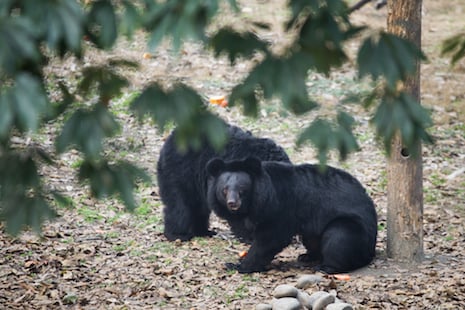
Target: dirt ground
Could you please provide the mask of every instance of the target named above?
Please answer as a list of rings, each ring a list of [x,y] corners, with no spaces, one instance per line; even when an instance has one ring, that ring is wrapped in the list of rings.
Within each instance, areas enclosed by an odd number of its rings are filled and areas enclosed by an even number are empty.
[[[213,216],[210,226],[219,233],[214,238],[199,238],[185,243],[167,242],[163,236],[162,205],[158,195],[155,166],[165,133],[160,133],[148,122],[140,125],[127,110],[128,99],[138,90],[152,81],[168,83],[179,81],[192,85],[204,96],[227,95],[230,89],[243,78],[253,64],[253,60],[230,66],[225,58],[215,59],[200,46],[192,44],[185,45],[180,56],[176,56],[166,48],[160,48],[148,59],[141,57],[147,51],[143,38],[138,35],[134,42],[122,42],[110,53],[110,57],[127,57],[140,63],[140,69],[124,72],[133,82],[127,94],[111,104],[122,125],[122,135],[108,142],[109,155],[136,163],[153,177],[152,185],[142,185],[136,194],[141,206],[132,214],[127,214],[118,200],[97,201],[89,197],[88,190],[76,181],[75,168],[79,163],[79,153],[71,151],[57,158],[55,167],[43,167],[43,173],[51,186],[70,196],[74,203],[72,208],[58,210],[60,217],[55,221],[44,225],[42,238],[27,232],[15,239],[0,233],[0,309],[253,309],[257,303],[270,301],[273,288],[279,284],[294,284],[300,275],[312,273],[311,269],[297,263],[295,258],[305,250],[297,241],[277,256],[270,271],[245,275],[223,269],[225,262],[234,261],[247,246],[234,240],[224,222]],[[309,290],[335,290],[339,298],[354,305],[354,309],[465,309],[465,303],[465,147],[465,61],[451,68],[448,59],[439,56],[442,39],[465,29],[465,2],[460,0],[444,1],[424,0],[423,19],[423,48],[429,59],[422,67],[422,103],[433,110],[435,145],[423,147],[424,187],[424,239],[425,259],[422,263],[410,264],[392,261],[385,256],[386,230],[381,228],[378,236],[377,257],[368,267],[350,274],[350,280],[344,281],[329,278]],[[354,82],[354,70],[348,65],[329,78],[313,75],[308,83],[311,94],[325,105],[318,110],[300,117],[287,115],[275,101],[263,106],[259,120],[243,117],[238,108],[212,107],[221,117],[258,135],[271,138],[284,147],[294,163],[315,162],[314,150],[309,146],[294,148],[295,135],[312,119],[320,115],[330,116],[334,106],[349,91],[362,86]],[[367,188],[376,205],[380,226],[386,223],[386,185],[385,158],[369,123],[370,113],[357,106],[347,106],[357,121],[356,133],[362,150],[343,163],[333,157],[329,164],[344,168],[357,177]],[[282,0],[243,1],[241,18],[256,19],[272,23],[272,29],[259,34],[273,42],[277,49],[288,41],[279,24],[287,17]],[[353,15],[355,22],[383,28],[386,20],[386,9],[377,11],[370,4]],[[50,71],[67,78],[74,76],[78,65],[73,59],[51,65]],[[58,125],[51,124],[41,135],[31,137],[52,151]],[[90,50],[83,65],[96,64],[108,56]],[[233,22],[223,16],[217,23]]]

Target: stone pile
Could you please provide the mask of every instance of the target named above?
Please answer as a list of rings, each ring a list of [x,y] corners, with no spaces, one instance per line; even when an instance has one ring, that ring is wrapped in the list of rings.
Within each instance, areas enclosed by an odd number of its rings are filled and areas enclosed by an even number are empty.
[[[328,292],[324,291],[320,291],[310,292],[305,289],[313,284],[317,284],[323,280],[323,277],[318,275],[303,275],[298,280],[296,286],[284,284],[278,285],[273,292],[273,300],[269,303],[261,303],[256,305],[256,310],[303,310],[307,309],[316,310],[353,310],[352,305],[344,302],[337,298],[335,291]]]

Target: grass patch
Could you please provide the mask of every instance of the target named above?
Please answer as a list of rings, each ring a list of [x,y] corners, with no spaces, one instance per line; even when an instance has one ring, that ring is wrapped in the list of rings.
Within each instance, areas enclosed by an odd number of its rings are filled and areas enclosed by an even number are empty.
[[[137,244],[136,241],[132,240],[122,243],[118,244],[117,244],[113,246],[113,250],[117,252],[122,252],[129,249],[133,247]]]
[[[254,276],[250,274],[244,274],[242,278],[244,280],[242,281],[248,282],[255,283],[259,282],[259,277]]]
[[[113,100],[113,102],[111,106],[111,111],[116,114],[122,113],[125,114],[129,114],[131,102],[132,103],[140,94],[139,90],[134,92],[130,92],[122,94],[122,96]]]
[[[149,199],[143,199],[142,203],[134,210],[134,215],[137,221],[136,227],[142,229],[148,227],[153,227],[156,232],[163,232],[163,220],[159,212],[158,213],[158,208],[161,204],[161,202],[154,202]]]
[[[82,207],[77,209],[78,214],[82,216],[86,222],[92,223],[98,221],[103,220],[104,218],[100,213],[98,210],[92,209],[86,206],[84,206]]]
[[[433,204],[437,204],[440,199],[442,198],[442,192],[436,189],[426,188],[424,192],[424,200],[426,203]]]
[[[247,297],[249,292],[248,288],[248,284],[244,283],[242,283],[233,290],[235,291],[231,294],[226,296],[226,303],[229,304],[233,301],[243,299]]]
[[[74,169],[76,169],[80,167],[84,161],[84,159],[79,159],[71,163],[70,167]]]
[[[446,179],[442,177],[438,174],[436,173],[434,173],[430,175],[430,180],[433,186],[438,187],[443,187],[445,185],[446,181]]]
[[[105,238],[110,239],[115,239],[119,238],[121,234],[120,233],[119,231],[110,231],[105,234]]]
[[[68,237],[60,240],[62,241],[61,242],[65,244],[73,244],[75,241],[73,237]]]
[[[176,254],[178,251],[178,247],[172,242],[168,242],[162,241],[164,242],[155,242],[153,246],[149,248],[149,252],[161,253],[168,254]]]
[[[153,208],[146,202],[144,202],[140,204],[134,211],[135,214],[140,217],[144,217],[152,213],[153,212]]]

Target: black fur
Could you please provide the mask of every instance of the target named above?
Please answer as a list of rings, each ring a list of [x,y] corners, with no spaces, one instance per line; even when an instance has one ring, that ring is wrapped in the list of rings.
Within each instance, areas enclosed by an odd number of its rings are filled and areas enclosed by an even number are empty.
[[[361,184],[347,172],[327,166],[324,172],[320,171],[318,166],[309,164],[297,165],[274,162],[261,162],[255,158],[248,158],[244,160],[227,162],[217,158],[210,161],[206,167],[209,175],[208,188],[208,206],[219,216],[226,219],[248,219],[255,227],[253,242],[246,257],[234,268],[244,273],[263,271],[276,255],[290,243],[294,235],[301,235],[307,253],[298,258],[304,260],[318,260],[319,264],[315,269],[330,273],[347,272],[364,266],[370,263],[375,255],[375,249],[377,233],[377,217],[373,202]],[[228,204],[227,197],[235,197],[235,202]],[[233,194],[229,191],[240,191]],[[235,203],[236,207],[230,208]]]
[[[189,150],[185,153],[180,153],[177,149],[175,143],[176,130],[171,133],[161,150],[157,166],[157,175],[160,194],[164,205],[164,234],[169,241],[178,239],[185,241],[197,236],[209,236],[213,234],[209,229],[209,217],[211,212],[206,203],[207,179],[205,167],[209,160],[218,156],[226,160],[242,159],[248,156],[255,156],[262,160],[271,160],[291,162],[284,150],[269,139],[255,137],[249,132],[244,131],[236,126],[228,126],[229,141],[221,153],[216,153],[212,147],[205,143],[200,151]],[[253,228],[247,220],[241,219],[237,221],[233,220],[228,221],[234,234],[246,242],[250,242]]]

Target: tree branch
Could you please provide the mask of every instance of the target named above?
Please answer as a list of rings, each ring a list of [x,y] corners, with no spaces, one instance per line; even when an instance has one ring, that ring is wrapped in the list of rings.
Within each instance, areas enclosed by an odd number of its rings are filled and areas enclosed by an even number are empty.
[[[368,3],[374,0],[360,0],[359,2],[352,6],[349,10],[349,14],[355,11],[360,9]],[[376,9],[380,9],[381,8],[387,4],[387,0],[378,0],[376,4]]]
[[[352,6],[349,10],[349,14],[355,11],[360,9],[361,8],[369,2],[373,1],[371,0],[360,0],[359,2]]]

